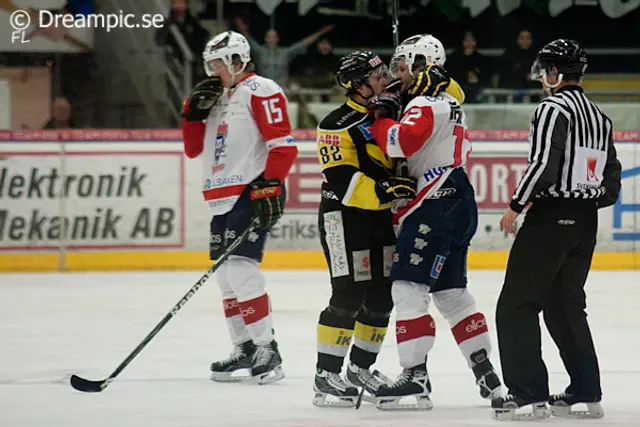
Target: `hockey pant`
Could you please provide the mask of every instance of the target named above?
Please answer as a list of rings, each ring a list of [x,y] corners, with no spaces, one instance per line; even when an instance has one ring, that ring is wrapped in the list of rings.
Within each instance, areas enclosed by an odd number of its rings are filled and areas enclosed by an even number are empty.
[[[470,356],[477,351],[484,349],[489,357],[491,344],[486,317],[477,310],[475,301],[467,288],[467,256],[469,244],[477,229],[477,209],[472,188],[463,169],[455,169],[442,187],[451,196],[438,199],[428,199],[404,220],[399,232],[391,275],[393,302],[397,311],[396,334],[400,364],[404,369],[424,364],[428,353],[434,345],[436,332],[434,319],[429,313],[431,297],[440,312],[450,325],[451,331],[469,367],[475,366]]]
[[[389,211],[365,211],[353,208],[329,209],[321,202],[319,217],[319,226],[321,242],[330,271],[332,292],[328,306],[320,313],[317,332],[317,368],[331,372],[339,373],[350,348],[350,361],[362,368],[368,368],[375,362],[386,333],[392,308],[390,272],[395,241],[391,215]]]

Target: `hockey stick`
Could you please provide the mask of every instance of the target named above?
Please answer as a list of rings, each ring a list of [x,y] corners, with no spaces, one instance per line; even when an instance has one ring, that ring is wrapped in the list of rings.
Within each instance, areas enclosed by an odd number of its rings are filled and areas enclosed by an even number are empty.
[[[392,29],[394,48],[399,45],[399,23],[398,10],[399,6],[398,4],[399,0],[391,0],[392,4]]]
[[[112,373],[105,380],[95,381],[85,379],[76,375],[72,375],[70,381],[72,387],[78,391],[87,392],[102,392],[130,363],[160,331],[186,304],[189,300],[199,289],[213,274],[224,261],[246,240],[257,224],[257,219],[254,219],[251,224],[226,250],[215,263],[191,288],[142,341]]]

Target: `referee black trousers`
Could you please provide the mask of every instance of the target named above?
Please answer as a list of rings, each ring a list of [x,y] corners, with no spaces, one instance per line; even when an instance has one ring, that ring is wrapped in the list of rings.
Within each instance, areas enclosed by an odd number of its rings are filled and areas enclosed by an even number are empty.
[[[591,262],[596,241],[597,227],[597,208],[593,200],[551,200],[537,201],[528,213],[511,249],[503,288],[498,302],[496,315],[499,346],[504,380],[510,393],[520,397],[546,401],[549,396],[548,373],[541,354],[541,333],[538,316],[541,311],[550,334],[558,348],[565,367],[570,377],[570,384],[566,391],[575,395],[591,398],[601,397],[599,366],[586,315],[586,297],[584,289]]]

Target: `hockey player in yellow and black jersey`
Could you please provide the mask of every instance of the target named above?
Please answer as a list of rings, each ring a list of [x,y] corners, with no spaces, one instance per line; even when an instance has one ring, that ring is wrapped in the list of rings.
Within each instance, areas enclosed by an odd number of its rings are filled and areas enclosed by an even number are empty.
[[[317,372],[314,384],[315,396],[313,403],[317,406],[355,406],[358,394],[356,387],[363,387],[373,393],[383,383],[371,374],[369,367],[374,363],[384,338],[393,306],[389,276],[395,239],[390,209],[396,200],[415,197],[416,183],[414,179],[394,176],[394,162],[383,153],[370,134],[371,119],[367,114],[367,104],[372,97],[384,91],[390,80],[388,69],[378,56],[370,52],[354,52],[342,58],[337,75],[338,84],[347,91],[347,102],[330,113],[320,124],[317,130],[318,157],[324,176],[319,216],[321,240],[331,275],[332,295],[328,306],[320,315],[318,326],[318,349]],[[347,371],[348,384],[341,378],[340,373],[351,344],[350,362]],[[337,401],[327,400],[327,395],[337,396]]]

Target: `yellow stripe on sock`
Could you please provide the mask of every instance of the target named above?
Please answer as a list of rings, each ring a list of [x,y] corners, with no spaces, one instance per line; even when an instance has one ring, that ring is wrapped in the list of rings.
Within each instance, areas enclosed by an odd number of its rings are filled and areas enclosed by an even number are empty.
[[[339,346],[343,347],[348,348],[351,343],[351,339],[354,331],[349,329],[339,328],[318,324],[318,342],[334,346]]]
[[[386,335],[387,329],[386,327],[369,326],[359,322],[356,322],[354,331],[355,339],[356,339],[355,344],[367,351],[378,353]]]

